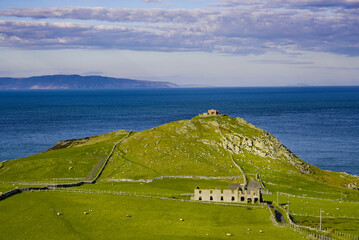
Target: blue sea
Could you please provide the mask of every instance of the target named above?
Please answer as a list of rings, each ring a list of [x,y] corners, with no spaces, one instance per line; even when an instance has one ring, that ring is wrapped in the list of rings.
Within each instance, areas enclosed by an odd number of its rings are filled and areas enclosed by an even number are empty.
[[[104,90],[84,91],[55,90],[17,91],[0,91],[0,161],[23,157],[46,150],[54,145],[60,140],[85,137],[122,129],[139,131],[157,126],[172,121],[191,118],[212,108],[233,117],[241,117],[257,126],[266,130],[275,136],[298,156],[304,160],[323,169],[344,172],[359,175],[359,87],[269,87],[267,88],[203,88],[181,89]]]

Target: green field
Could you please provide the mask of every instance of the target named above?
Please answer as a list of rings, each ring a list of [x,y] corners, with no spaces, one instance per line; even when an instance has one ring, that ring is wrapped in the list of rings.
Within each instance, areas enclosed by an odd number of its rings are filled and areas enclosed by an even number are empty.
[[[227,206],[202,202],[196,203],[189,201],[196,187],[203,189],[227,188],[234,183],[244,183],[243,169],[246,180],[257,179],[271,194],[263,196],[264,202],[278,204],[283,214],[289,208],[293,221],[298,224],[317,228],[319,221],[319,209],[322,209],[322,227],[329,230],[330,236],[335,238],[334,231],[359,235],[359,191],[347,187],[359,185],[359,178],[348,174],[325,171],[302,161],[270,134],[238,118],[234,119],[227,116],[209,117],[197,117],[190,120],[183,120],[170,123],[140,132],[119,131],[87,138],[59,142],[56,146],[48,151],[24,158],[5,162],[0,165],[0,192],[4,193],[15,188],[20,188],[53,185],[57,183],[74,183],[94,178],[104,165],[104,170],[95,184],[86,184],[76,187],[39,192],[25,192],[0,201],[0,218],[1,230],[0,239],[217,239],[228,238],[227,233],[231,234],[233,238],[256,239],[295,239],[309,236],[299,234],[283,224],[275,224],[269,219],[270,213],[265,204],[247,204],[232,203]],[[154,177],[171,177],[153,181]],[[108,165],[103,164],[108,157]]]
[[[140,179],[145,179],[163,176],[178,176],[182,175],[203,176],[240,176],[241,172],[237,168],[233,167],[232,161],[227,151],[220,146],[219,140],[221,136],[217,131],[217,127],[210,122],[197,120],[178,121],[140,132],[135,134],[131,137],[123,141],[114,154],[103,174],[102,179],[119,179],[123,178]]]
[[[213,189],[217,187],[225,189],[231,184],[231,180],[211,180],[189,179],[162,179],[164,180],[159,180],[149,183],[138,183],[124,182],[116,183],[102,182],[95,184],[86,184],[79,187],[75,187],[74,189],[106,190],[111,191],[119,191],[129,193],[134,193],[146,195],[152,195],[170,197],[179,197],[185,195],[187,195],[188,200],[190,194],[193,194],[195,187],[199,186],[199,187],[204,189],[208,188]]]
[[[42,182],[46,183],[57,182],[77,182],[85,179],[94,167],[98,164],[100,160],[107,157],[111,151],[114,144],[119,141],[127,135],[129,131],[121,131],[123,130],[97,136],[84,140],[78,140],[73,142],[70,146],[37,154],[24,158],[8,161],[0,169],[0,182],[26,182],[31,183]]]
[[[303,235],[285,228],[274,226],[269,218],[271,213],[266,209],[250,208],[186,202],[136,197],[118,196],[114,195],[53,192],[30,192],[16,195],[0,203],[1,221],[1,239],[228,239],[227,233],[232,234],[235,239],[243,238],[248,239],[275,239],[279,236],[289,239],[302,239]],[[85,216],[84,212],[90,213]],[[61,213],[60,217],[56,213]]]
[[[329,229],[329,232],[334,233],[332,232],[338,231],[342,233],[345,233],[350,234],[353,236],[358,236],[359,234],[359,219],[351,219],[349,222],[347,218],[334,217],[336,218],[329,218],[325,217],[323,218],[322,219],[322,229]],[[320,219],[319,217],[301,216],[294,216],[293,219],[295,222],[301,225],[310,226],[310,227],[319,228],[320,224]]]

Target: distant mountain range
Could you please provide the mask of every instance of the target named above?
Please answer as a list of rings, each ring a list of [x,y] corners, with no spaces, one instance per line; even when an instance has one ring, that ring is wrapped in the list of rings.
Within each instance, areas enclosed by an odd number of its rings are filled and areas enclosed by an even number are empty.
[[[122,78],[117,78],[98,76],[91,76],[69,75],[47,75],[45,76],[37,76],[25,78],[10,78],[8,77],[0,78],[0,90],[10,90],[33,89],[113,89],[136,88],[176,88],[178,87],[175,83],[165,82],[147,81]]]

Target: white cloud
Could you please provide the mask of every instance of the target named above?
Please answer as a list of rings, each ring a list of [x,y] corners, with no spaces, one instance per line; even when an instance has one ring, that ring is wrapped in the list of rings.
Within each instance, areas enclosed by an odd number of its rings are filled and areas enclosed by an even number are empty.
[[[156,3],[163,2],[163,0],[142,0],[143,2],[150,3]]]
[[[359,0],[303,0],[299,1],[295,0],[241,0],[222,0],[222,1],[212,4],[209,6],[220,7],[225,7],[248,6],[255,6],[263,8],[296,8],[294,9],[303,8],[359,8]]]
[[[285,1],[279,0],[262,2],[258,1],[246,1],[226,0],[219,3],[225,6],[238,6],[233,8],[197,9],[192,10],[180,9],[171,10],[159,9],[115,9],[79,7],[28,9],[12,9],[0,11],[0,15],[22,18],[28,17],[42,20],[12,21],[0,20],[0,45],[5,46],[35,49],[78,48],[124,49],[142,51],[166,51],[170,52],[185,51],[217,52],[235,54],[260,54],[278,52],[285,53],[296,51],[306,51],[329,52],[355,56],[359,56],[359,18],[358,9],[352,8],[334,7],[340,4],[354,6],[358,1],[339,0],[326,2],[331,5],[330,11],[317,2],[318,8],[312,9],[294,8],[298,5],[307,6],[315,4],[309,0],[298,3],[293,0]],[[49,19],[93,20],[110,22],[112,24],[100,25],[92,25],[88,23],[53,22],[45,21]],[[278,8],[282,4],[287,7]]]

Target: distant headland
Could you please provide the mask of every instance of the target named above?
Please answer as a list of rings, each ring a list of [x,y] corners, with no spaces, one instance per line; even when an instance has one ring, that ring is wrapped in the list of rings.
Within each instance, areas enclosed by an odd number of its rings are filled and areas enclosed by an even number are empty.
[[[170,82],[162,82],[152,81],[136,80],[124,78],[116,78],[100,76],[92,76],[70,75],[46,75],[44,76],[37,76],[25,78],[14,78],[6,77],[0,78],[0,90],[15,90],[38,89],[114,89],[137,88],[175,88],[179,87],[175,84]]]

